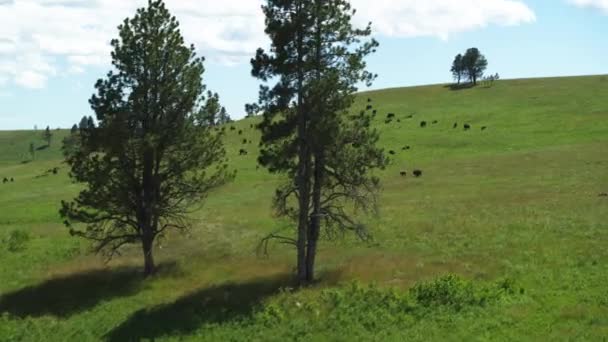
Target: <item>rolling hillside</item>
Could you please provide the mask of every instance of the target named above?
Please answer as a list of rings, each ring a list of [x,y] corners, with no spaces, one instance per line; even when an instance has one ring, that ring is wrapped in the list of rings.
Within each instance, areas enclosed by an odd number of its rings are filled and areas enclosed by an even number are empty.
[[[442,85],[364,92],[353,110],[359,111],[370,97],[378,113],[374,124],[381,133],[381,147],[395,152],[390,167],[381,172],[383,188],[379,217],[364,218],[374,234],[374,244],[365,244],[350,237],[321,243],[319,259],[320,282],[317,287],[293,294],[278,291],[291,271],[295,260],[293,250],[276,244],[265,258],[256,254],[257,241],[267,233],[290,225],[274,218],[269,204],[278,178],[256,167],[258,133],[252,127],[256,119],[243,119],[227,129],[226,141],[232,167],[237,170],[237,180],[213,193],[194,216],[190,235],[169,235],[156,250],[156,258],[163,266],[158,276],[143,283],[138,274],[142,262],[139,245],[125,250],[123,255],[105,264],[103,258],[89,254],[87,242],[70,237],[57,213],[61,200],[73,197],[80,186],[71,183],[61,159],[60,142],[66,131],[55,131],[51,147],[37,150],[31,162],[28,151],[31,142],[43,147],[42,131],[0,132],[0,178],[14,178],[14,182],[0,183],[0,304],[0,340],[77,341],[107,339],[165,338],[169,340],[282,340],[295,337],[318,340],[344,340],[346,335],[371,340],[378,329],[385,332],[378,340],[597,340],[608,335],[608,197],[598,196],[608,191],[608,76],[579,77],[498,81],[494,86],[454,91]],[[459,310],[428,309],[422,314],[409,314],[399,321],[382,320],[366,323],[391,311],[372,303],[368,308],[344,299],[340,307],[331,295],[349,293],[348,281],[378,284],[377,294],[390,287],[403,294],[416,282],[427,281],[452,272],[476,284],[487,284],[506,278],[515,283],[513,293],[493,303]],[[15,231],[27,233],[26,243],[18,245]],[[424,171],[419,179],[410,175],[413,168]],[[386,124],[387,113],[395,113],[395,119]],[[239,156],[239,149],[247,149],[248,156]],[[58,166],[58,175],[45,171]],[[9,240],[22,248],[9,249]]]

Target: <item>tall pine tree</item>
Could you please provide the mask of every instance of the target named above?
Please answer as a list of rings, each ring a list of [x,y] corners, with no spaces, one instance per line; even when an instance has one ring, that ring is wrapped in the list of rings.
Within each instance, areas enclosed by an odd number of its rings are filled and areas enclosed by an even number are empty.
[[[259,127],[262,132],[262,149],[259,162],[271,171],[287,174],[287,182],[276,191],[275,206],[279,214],[293,218],[297,225],[297,233],[295,238],[270,235],[292,243],[297,247],[297,277],[301,285],[313,282],[317,247],[322,231],[328,234],[350,230],[357,232],[362,237],[367,237],[364,227],[358,223],[353,214],[356,209],[374,210],[379,181],[369,171],[386,166],[386,158],[376,145],[378,134],[370,128],[371,117],[370,108],[355,115],[348,115],[348,111],[353,105],[358,83],[370,85],[375,76],[366,70],[365,57],[376,50],[377,42],[370,38],[371,25],[362,30],[353,28],[351,21],[354,11],[347,0],[268,0],[263,8],[266,18],[266,32],[273,43],[270,52],[259,49],[252,63],[252,75],[265,82],[278,79],[273,86],[260,86],[259,103],[255,107],[263,110],[263,120]]]
[[[96,251],[105,252],[110,257],[126,244],[139,243],[143,250],[145,276],[154,272],[153,243],[169,230],[183,230],[188,228],[187,213],[213,189],[230,179],[233,174],[227,171],[222,140],[208,125],[198,120],[204,88],[202,81],[203,59],[196,57],[193,46],[186,46],[181,35],[178,22],[169,12],[161,0],[150,0],[147,7],[139,9],[134,17],[126,20],[119,27],[119,38],[112,41],[112,63],[115,69],[96,83],[96,92],[89,101],[97,117],[97,128],[91,118],[81,120],[80,132],[74,135],[78,140],[71,149],[65,149],[67,163],[71,166],[71,178],[86,185],[74,200],[62,203],[61,213],[72,234],[95,241]],[[83,223],[84,227],[71,224]]]

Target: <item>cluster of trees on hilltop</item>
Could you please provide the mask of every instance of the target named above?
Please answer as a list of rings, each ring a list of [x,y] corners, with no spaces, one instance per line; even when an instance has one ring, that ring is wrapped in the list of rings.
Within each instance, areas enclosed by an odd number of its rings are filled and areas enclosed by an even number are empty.
[[[84,188],[72,201],[63,201],[60,212],[72,234],[92,240],[97,251],[111,257],[127,244],[140,244],[144,258],[144,274],[151,275],[155,269],[153,254],[154,242],[171,230],[185,230],[189,228],[188,212],[214,189],[232,180],[236,173],[228,169],[221,131],[211,127],[231,121],[216,93],[205,92],[203,58],[197,57],[194,48],[185,44],[176,19],[169,13],[162,0],[149,0],[147,5],[119,26],[119,37],[111,41],[113,70],[95,84],[96,92],[89,101],[97,119],[85,117],[64,142],[64,153],[73,180],[84,184]],[[252,75],[265,83],[275,83],[261,86],[258,104],[247,106],[263,112],[263,121],[258,126],[262,134],[260,163],[271,171],[284,175],[284,182],[276,191],[275,208],[280,215],[293,219],[296,234],[273,234],[263,241],[275,238],[294,244],[297,250],[297,279],[302,286],[313,281],[317,246],[322,232],[353,231],[363,238],[367,237],[365,227],[354,218],[355,210],[374,211],[380,181],[370,173],[373,169],[385,167],[387,161],[381,149],[377,148],[378,133],[370,128],[371,116],[370,110],[347,116],[359,83],[371,84],[376,76],[368,71],[364,58],[375,50],[379,43],[369,38],[372,28],[356,29],[350,24],[354,11],[347,0],[267,0],[263,9],[272,48],[269,52],[259,49],[252,61]]]
[[[488,66],[488,62],[485,56],[476,48],[469,48],[465,53],[456,55],[452,64],[451,71],[454,78],[459,85],[464,78],[474,85],[477,85],[477,81],[483,77],[484,73]]]

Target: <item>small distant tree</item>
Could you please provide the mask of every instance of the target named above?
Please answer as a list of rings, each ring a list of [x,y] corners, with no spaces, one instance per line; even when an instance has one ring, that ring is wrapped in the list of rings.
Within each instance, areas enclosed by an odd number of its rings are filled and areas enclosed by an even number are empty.
[[[469,80],[473,85],[477,85],[477,80],[482,78],[486,69],[488,65],[488,62],[485,56],[476,48],[469,48],[466,52],[462,59],[463,66],[467,76]]]
[[[36,159],[35,158],[35,145],[32,141],[29,146],[29,153],[32,160]]]
[[[220,125],[229,123],[233,122],[227,111],[224,107],[222,107],[219,113],[218,118],[218,124],[220,124]]]
[[[453,77],[457,82],[457,84],[460,84],[463,75],[465,71],[463,63],[463,58],[462,54],[459,54],[455,56],[451,69],[451,70]]]
[[[201,111],[198,115],[201,122],[206,125],[213,126],[220,125],[225,123],[226,109],[220,105],[219,94],[208,91],[206,97],[205,104],[202,106]]]
[[[65,157],[72,155],[76,153],[77,145],[80,139],[80,131],[77,125],[75,123],[70,130],[70,134],[62,139],[62,150]]]
[[[111,41],[113,70],[95,84],[96,92],[89,101],[97,119],[97,126],[88,117],[82,121],[75,150],[66,154],[66,160],[71,169],[70,175],[77,182],[84,183],[85,187],[74,200],[62,203],[61,213],[72,234],[92,240],[95,244],[95,250],[111,257],[124,245],[137,243],[141,245],[144,258],[144,275],[151,275],[155,269],[153,250],[154,242],[171,230],[184,230],[188,228],[188,213],[215,188],[230,180],[235,175],[227,169],[222,137],[197,119],[201,109],[204,86],[202,82],[203,58],[197,58],[194,47],[185,45],[177,20],[169,13],[162,0],[149,0],[146,8],[138,9],[134,17],[126,20],[119,27],[119,38]],[[85,227],[80,230],[73,226],[73,222],[83,223]]]
[[[43,134],[43,138],[46,142],[48,147],[52,146],[51,145],[52,135],[53,135],[51,131],[49,126],[47,126]]]
[[[83,116],[80,121],[78,125],[79,130],[83,130],[88,128],[89,122],[87,117],[85,116]]]

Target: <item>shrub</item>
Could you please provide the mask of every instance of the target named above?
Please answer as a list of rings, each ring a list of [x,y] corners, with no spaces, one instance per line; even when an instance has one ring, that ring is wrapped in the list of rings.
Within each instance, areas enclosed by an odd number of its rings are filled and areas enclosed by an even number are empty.
[[[410,295],[416,300],[418,304],[424,307],[436,307],[440,306],[452,308],[458,311],[468,306],[482,306],[498,300],[505,295],[510,295],[515,294],[515,285],[513,281],[509,279],[502,280],[492,285],[479,285],[475,286],[471,281],[465,280],[454,275],[446,275],[431,281],[419,283],[410,289]]]
[[[30,235],[26,232],[21,230],[14,230],[9,233],[8,237],[4,238],[3,244],[8,251],[13,253],[18,252],[25,250],[26,246],[30,239]]]

